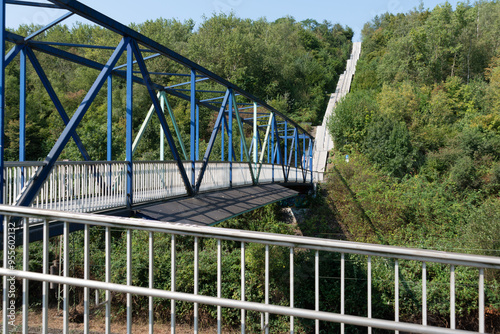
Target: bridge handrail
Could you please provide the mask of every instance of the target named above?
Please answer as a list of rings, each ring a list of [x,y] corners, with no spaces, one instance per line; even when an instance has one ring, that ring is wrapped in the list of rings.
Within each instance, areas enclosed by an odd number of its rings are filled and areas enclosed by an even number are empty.
[[[123,228],[153,232],[160,232],[179,235],[206,237],[236,241],[277,245],[285,247],[304,248],[324,251],[349,253],[353,254],[394,258],[455,265],[462,265],[480,268],[500,269],[500,257],[450,252],[374,244],[338,240],[260,232],[223,228],[206,227],[198,225],[146,221],[141,219],[116,217],[93,214],[84,214],[32,208],[26,207],[17,207],[5,205],[0,205],[0,215],[27,217],[36,217],[49,220],[62,220],[68,222],[108,227]]]
[[[132,333],[132,295],[149,296],[150,329],[154,324],[153,297],[171,299],[171,330],[175,332],[175,300],[194,303],[194,322],[197,329],[198,303],[217,306],[218,330],[221,330],[221,307],[241,309],[242,331],[245,332],[245,309],[260,312],[265,318],[265,328],[268,333],[270,313],[290,316],[290,331],[294,332],[294,317],[315,319],[317,334],[320,329],[319,320],[340,323],[342,334],[345,324],[409,332],[428,333],[473,333],[455,329],[455,265],[460,265],[479,268],[478,283],[479,333],[485,333],[485,268],[500,269],[500,258],[496,257],[407,248],[287,235],[191,225],[147,221],[139,219],[115,217],[0,205],[0,215],[4,216],[4,231],[9,231],[3,235],[4,262],[0,272],[4,277],[3,312],[11,302],[7,284],[15,277],[23,280],[23,297],[26,293],[27,280],[38,280],[43,282],[42,307],[47,315],[49,282],[63,284],[64,326],[68,330],[69,306],[68,286],[84,287],[85,328],[88,332],[89,316],[89,288],[106,291],[106,318],[109,325],[111,308],[111,291],[127,293],[127,333]],[[265,302],[252,302],[234,297],[222,298],[222,249],[221,240],[241,241],[241,291],[246,292],[245,253],[246,244],[265,244]],[[69,258],[69,233],[71,224],[83,224],[85,228],[84,253],[84,278],[76,278],[69,275],[68,261],[64,261],[64,277],[48,274],[48,258],[50,224],[55,223],[54,228],[60,228],[61,221],[64,228],[64,260]],[[452,313],[450,317],[451,328],[427,325],[427,287],[426,262],[450,264],[450,302]],[[23,218],[23,232],[23,245],[29,242],[28,230],[40,228],[29,221],[43,221],[43,273],[28,271],[29,255],[23,254],[23,270],[14,270],[7,260],[7,253],[10,249],[10,216]],[[422,261],[422,325],[399,321],[399,259]],[[372,256],[394,259],[395,320],[372,318],[371,314]],[[344,268],[345,254],[368,255],[367,270],[368,276],[368,316],[344,314],[345,292],[345,272]],[[320,309],[319,251],[327,251],[341,254],[341,313]],[[269,277],[270,247],[277,246],[290,248],[290,306],[269,304]],[[314,250],[315,308],[294,308],[294,253],[303,249]],[[199,246],[199,237],[217,239],[217,297],[198,294]],[[194,237],[194,293],[175,291],[176,272],[176,235]],[[153,233],[171,235],[171,282],[175,282],[170,291],[155,288],[153,275],[155,254]],[[132,234],[133,230],[149,232],[149,288],[132,284]],[[111,231],[117,229],[126,232],[127,285],[110,282],[111,240]],[[106,281],[90,279],[90,226],[105,227],[95,231],[105,233],[106,247]],[[23,308],[23,319],[28,317],[29,309],[27,299]],[[48,318],[43,319],[43,332],[48,333]],[[6,319],[4,315],[4,332],[9,332]],[[111,333],[108,326],[105,333]]]

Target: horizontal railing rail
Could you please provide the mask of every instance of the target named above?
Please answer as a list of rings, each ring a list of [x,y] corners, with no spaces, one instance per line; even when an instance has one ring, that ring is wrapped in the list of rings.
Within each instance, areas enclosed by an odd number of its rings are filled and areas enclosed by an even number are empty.
[[[3,318],[4,333],[8,332],[7,307],[13,302],[9,292],[9,277],[13,276],[23,280],[23,323],[29,317],[28,280],[43,281],[42,304],[43,315],[48,313],[48,282],[63,284],[63,328],[68,329],[69,301],[68,288],[72,286],[84,288],[84,323],[87,331],[89,325],[90,289],[106,290],[106,333],[110,332],[109,326],[111,307],[110,291],[127,293],[127,332],[132,333],[132,295],[149,296],[150,326],[151,333],[154,324],[153,307],[153,297],[171,300],[171,331],[175,332],[176,306],[175,301],[183,301],[195,304],[193,320],[196,333],[198,328],[198,304],[217,305],[218,332],[222,329],[221,307],[241,310],[241,331],[246,331],[246,311],[257,311],[264,315],[264,331],[270,332],[269,313],[290,316],[290,332],[293,333],[297,318],[315,319],[315,332],[319,333],[321,321],[340,323],[343,332],[345,325],[352,325],[418,333],[462,333],[466,331],[455,329],[456,288],[455,284],[455,267],[463,266],[477,271],[477,281],[467,283],[477,285],[478,325],[479,333],[485,333],[485,270],[500,270],[500,257],[455,253],[325,239],[230,229],[149,221],[137,219],[54,211],[23,207],[0,205],[0,215],[4,215],[3,254],[3,266],[0,271],[3,276]],[[428,325],[427,320],[427,285],[431,278],[426,276],[426,267],[434,263],[450,265],[449,298],[450,306],[450,324],[449,328]],[[421,324],[401,322],[399,316],[400,263],[406,260],[421,262],[422,276],[422,315]],[[394,320],[372,318],[371,290],[373,281],[371,265],[379,258],[391,260],[395,270],[393,287],[395,291],[395,297],[391,303],[394,308]],[[367,256],[367,316],[347,314],[344,306],[346,301],[345,280],[345,257],[358,255]],[[321,294],[319,262],[321,252],[340,254],[341,258],[340,313],[320,308]],[[289,286],[285,289],[290,291],[289,305],[271,305],[269,297],[270,253],[270,248],[283,247],[290,254],[289,275]],[[314,252],[314,309],[298,308],[294,306],[295,289],[294,256],[305,250]],[[222,298],[222,252],[221,241],[240,242],[241,258],[240,264],[241,290],[240,297]],[[253,244],[260,244],[265,247],[264,256],[265,277],[262,287],[265,300],[260,303],[246,300],[247,290],[245,250]],[[217,295],[198,295],[200,256],[200,239],[215,239],[217,244]],[[194,237],[193,292],[176,291],[176,236]],[[155,241],[159,234],[168,236],[171,243],[171,288],[168,292],[154,286],[155,257]],[[64,233],[61,241],[64,252],[62,257],[64,261],[63,277],[48,274],[49,229],[51,221],[64,222]],[[126,283],[111,282],[111,239],[110,230],[126,233]],[[83,278],[69,276],[69,224],[81,224],[85,226],[83,248]],[[29,271],[29,253],[28,240],[30,220],[44,220],[43,257],[43,273]],[[134,270],[132,263],[132,234],[141,231],[149,233],[149,241],[145,241],[144,249],[148,248],[141,262],[148,264],[148,287],[133,282]],[[105,280],[90,279],[91,266],[94,262],[90,248],[90,227],[99,227],[91,234],[102,233],[106,242],[105,257]],[[24,245],[22,249],[23,267],[13,267],[8,257],[10,244],[9,228],[13,217],[20,217],[23,223]],[[43,319],[43,332],[48,333],[49,321],[46,315]],[[440,303],[444,300],[432,300]]]

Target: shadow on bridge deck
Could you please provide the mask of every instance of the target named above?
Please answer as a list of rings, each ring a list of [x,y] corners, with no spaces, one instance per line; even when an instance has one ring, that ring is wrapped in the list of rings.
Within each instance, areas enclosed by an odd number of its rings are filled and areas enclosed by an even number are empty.
[[[298,192],[287,188],[277,184],[265,184],[263,185],[236,188],[220,191],[201,194],[195,197],[183,198],[179,198],[159,203],[145,205],[135,208],[134,214],[136,217],[175,223],[180,223],[200,225],[214,225],[223,221],[272,203],[282,200],[297,196]]]

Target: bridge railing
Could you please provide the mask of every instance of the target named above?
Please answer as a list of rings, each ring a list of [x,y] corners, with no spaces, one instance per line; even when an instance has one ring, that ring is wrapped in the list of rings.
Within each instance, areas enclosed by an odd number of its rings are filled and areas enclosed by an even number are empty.
[[[32,207],[38,208],[78,212],[95,212],[125,206],[127,198],[127,162],[117,162],[96,161],[88,162],[62,161],[56,163],[52,171],[33,202]],[[186,190],[176,163],[172,161],[135,161],[133,165],[133,203],[141,203],[185,195]],[[230,162],[215,162],[209,161],[199,191],[208,191],[252,184],[252,179],[249,164],[245,162],[232,162],[232,185],[230,181]],[[43,166],[43,162],[6,162],[4,170],[4,198],[6,204],[15,205],[23,189],[34,176],[38,168]],[[281,165],[263,164],[258,183],[284,182],[283,170]],[[291,166],[288,181],[293,182],[304,182],[302,170]],[[195,178],[196,180],[203,163],[198,160],[195,164]],[[191,162],[184,161],[184,167],[190,176]],[[310,182],[309,175],[305,182]]]
[[[89,212],[103,210],[126,205],[126,162],[81,162],[65,161],[56,163],[52,171],[33,202],[32,207],[38,208],[79,212]],[[11,205],[15,204],[23,188],[35,175],[36,171],[44,162],[5,162],[5,188],[4,198],[6,203]]]
[[[478,310],[477,325],[481,334],[485,332],[485,270],[490,270],[490,277],[497,275],[500,268],[500,258],[341,241],[210,227],[194,226],[97,215],[73,213],[0,205],[0,215],[4,216],[3,261],[0,273],[3,277],[3,333],[10,333],[9,315],[18,314],[22,319],[22,327],[27,330],[31,307],[29,297],[39,294],[42,300],[42,333],[48,333],[50,327],[60,325],[68,333],[70,306],[70,288],[83,288],[84,330],[88,332],[90,321],[90,309],[101,305],[91,300],[90,289],[104,292],[106,333],[110,333],[112,303],[111,292],[126,294],[127,332],[134,333],[132,296],[145,296],[149,298],[149,331],[153,333],[155,321],[153,298],[171,300],[171,333],[175,332],[177,301],[192,303],[194,311],[191,319],[195,334],[199,329],[199,304],[217,306],[218,332],[222,330],[222,307],[240,310],[241,333],[249,328],[249,310],[262,314],[264,332],[272,331],[269,314],[277,314],[289,319],[290,333],[294,333],[300,318],[314,319],[316,334],[328,322],[338,323],[343,334],[346,325],[419,333],[467,333],[456,329],[455,311],[460,294],[455,293],[464,285],[455,274],[461,268],[476,272],[476,280],[466,282],[467,286],[476,285]],[[399,316],[401,278],[407,261],[421,267],[421,324],[401,322]],[[363,316],[348,314],[345,308],[346,301],[350,296],[346,290],[346,261],[351,257],[365,260],[367,304],[355,306],[366,311]],[[314,261],[314,296],[310,296],[312,308],[297,308],[294,301],[297,294],[303,294],[294,279],[306,272],[295,273],[297,263],[294,257],[309,251]],[[178,269],[176,250],[177,236],[192,238],[193,254],[191,291],[177,291],[175,282]],[[289,293],[288,305],[272,305],[270,297],[270,267],[278,248],[290,263],[278,262],[289,270],[288,287],[282,287],[282,292]],[[232,298],[222,298],[223,290],[235,283],[223,284],[222,241],[238,242],[241,255],[238,269],[233,263],[224,271],[237,270],[241,279],[240,291],[231,293]],[[327,277],[340,280],[339,302],[341,311],[332,313],[331,306],[322,307],[322,295],[332,295],[331,285],[326,292],[321,284],[328,282],[320,274],[320,259],[337,253],[339,261],[323,264],[325,268],[339,267],[340,277]],[[387,281],[387,289],[391,289],[391,278],[395,298],[384,302],[394,309],[393,320],[372,318],[372,286],[375,279]],[[63,222],[64,232],[60,242],[62,246],[62,276],[49,274],[49,230],[51,221]],[[43,221],[43,243],[42,273],[31,271],[29,264],[33,257],[28,246],[30,221]],[[437,299],[427,299],[429,286],[433,277],[427,275],[426,268],[435,264],[448,267],[450,275],[448,295]],[[249,291],[245,251],[262,247],[264,279],[262,283],[251,288],[265,291]],[[155,285],[154,274],[156,266],[165,266],[157,259],[165,257],[164,251],[156,250],[155,242],[170,241],[170,290],[165,290]],[[213,295],[199,295],[199,279],[200,261],[217,262],[217,288]],[[450,328],[432,326],[427,323],[427,310],[434,304],[450,303]],[[49,282],[62,285],[63,320],[49,319]],[[121,231],[125,246],[122,253],[126,260],[126,268],[111,267],[111,230],[116,240],[116,232]],[[85,224],[82,246],[69,253],[69,238],[70,224]],[[132,236],[143,233],[142,257],[134,253],[134,263],[144,263],[143,269],[132,265]],[[372,264],[380,261],[394,273],[383,277],[372,277]],[[93,237],[105,241],[104,260],[90,246],[90,230]],[[22,228],[23,240],[17,248],[18,258],[22,258],[22,263],[15,263],[15,257],[9,257],[15,249],[15,228]],[[217,256],[199,256],[210,239],[215,239]],[[83,278],[69,269],[70,262],[76,258],[82,259]],[[42,281],[42,291],[28,291],[29,280]],[[249,295],[265,295],[261,302],[246,300]],[[122,282],[112,281],[110,277],[116,277],[116,270],[120,270],[119,277],[124,277]],[[90,273],[101,272],[105,273],[97,278],[90,279]],[[22,291],[16,291],[16,285],[16,280],[22,280]],[[22,293],[22,307],[16,304],[18,293]],[[137,279],[138,270],[142,270],[143,281]],[[356,296],[362,292],[357,287]]]

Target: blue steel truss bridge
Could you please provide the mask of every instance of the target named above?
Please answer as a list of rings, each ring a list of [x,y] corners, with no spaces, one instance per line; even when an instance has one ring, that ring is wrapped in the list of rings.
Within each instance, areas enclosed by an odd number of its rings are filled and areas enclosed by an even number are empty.
[[[251,197],[270,195],[269,201],[250,205],[206,222],[211,224],[262,205],[293,196],[295,192],[279,187],[276,183],[311,185],[313,181],[312,157],[314,138],[298,124],[258,98],[170,49],[77,1],[52,1],[38,2],[5,0],[3,5],[7,14],[9,6],[37,6],[60,12],[60,18],[24,37],[2,29],[3,50],[2,68],[13,65],[13,59],[19,58],[19,119],[19,162],[4,161],[4,143],[0,141],[0,167],[4,172],[4,178],[0,180],[0,203],[22,206],[78,212],[102,212],[121,209],[132,210],[139,205],[180,197],[197,198],[208,192],[219,192],[245,186],[261,187]],[[26,105],[27,92],[26,88],[27,68],[35,71],[65,126],[47,156],[38,162],[26,161],[26,116],[31,112]],[[66,110],[39,59],[40,54],[70,62],[79,66],[95,70],[99,73],[76,110]],[[74,15],[86,19],[116,34],[117,45],[85,45],[43,40],[37,37]],[[93,161],[79,135],[79,126],[100,91],[107,96],[107,161]],[[126,84],[126,136],[124,161],[113,161],[113,98],[113,80],[120,80]],[[159,161],[143,161],[136,159],[134,155],[143,135],[154,117],[159,123],[157,146],[160,156]],[[182,135],[170,103],[172,99],[185,100],[190,116],[189,136]],[[215,120],[208,143],[200,139],[200,117],[209,112]],[[151,104],[141,109],[134,108],[134,93],[139,85],[147,88]],[[80,49],[108,50],[110,57],[103,63],[81,56]],[[81,154],[81,161],[61,161],[61,153],[72,140]],[[177,68],[171,72],[153,72],[148,69],[148,61],[164,62],[162,68]],[[133,137],[134,121],[139,116],[144,120],[138,132]],[[0,130],[4,133],[6,111],[2,108]],[[245,202],[249,195],[232,191],[232,195]],[[1,107],[5,104],[4,89],[15,89],[2,84]],[[167,87],[162,82],[171,82]],[[217,155],[212,151],[217,146]]]

